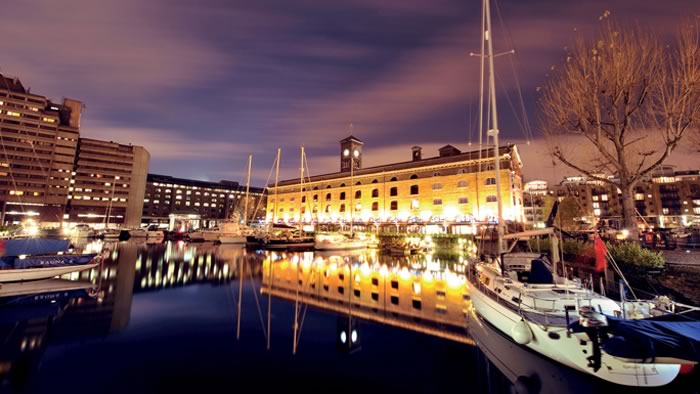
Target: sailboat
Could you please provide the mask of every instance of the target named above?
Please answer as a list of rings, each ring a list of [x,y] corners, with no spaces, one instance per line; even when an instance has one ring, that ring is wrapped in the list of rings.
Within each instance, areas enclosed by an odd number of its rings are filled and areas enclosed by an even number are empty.
[[[277,223],[277,191],[279,172],[280,149],[278,147],[276,164],[275,189],[275,211],[273,214],[273,223],[268,227],[266,232],[263,237],[264,246],[269,249],[304,249],[314,247],[314,239],[306,234],[301,228],[279,223]],[[304,149],[302,145],[301,150],[301,166],[300,193],[303,194],[302,188],[304,177],[304,160],[305,156]],[[300,208],[300,220],[302,214]]]
[[[558,276],[558,241],[552,228],[505,236],[500,185],[500,158],[498,152],[498,124],[494,67],[493,40],[489,0],[483,0],[482,27],[482,88],[483,84],[484,59],[488,59],[491,128],[487,135],[493,138],[494,150],[493,158],[496,175],[496,193],[498,206],[497,241],[495,258],[488,261],[472,262],[469,267],[470,294],[474,310],[489,324],[511,338],[516,343],[567,366],[610,382],[621,385],[645,387],[663,386],[674,380],[681,371],[681,364],[693,365],[700,361],[700,355],[680,352],[649,353],[648,357],[637,357],[623,344],[641,334],[648,343],[656,343],[655,335],[662,329],[652,325],[644,328],[645,336],[641,332],[630,333],[631,328],[616,329],[612,326],[617,317],[626,317],[626,308],[615,301],[582,287],[581,282]],[[546,256],[532,253],[509,253],[503,248],[505,240],[549,235],[552,250],[551,261]],[[685,337],[680,333],[687,328],[667,328],[666,332],[661,331],[667,340],[700,348],[700,335]],[[671,312],[661,309],[651,309],[642,317],[667,318]],[[483,51],[486,43],[488,54]]]
[[[234,216],[234,219],[223,223],[218,239],[221,244],[234,244],[245,245],[247,242],[248,229],[247,225],[249,196],[250,180],[252,165],[252,155],[249,155],[248,160],[248,171],[247,175],[244,211],[244,217],[243,226],[240,225],[240,221],[237,212]]]
[[[314,240],[314,249],[321,251],[350,250],[365,249],[369,246],[366,239],[358,237],[354,230],[354,225],[353,214],[355,210],[354,200],[354,182],[355,152],[350,154],[350,234],[340,233],[328,233],[330,234],[316,233]]]

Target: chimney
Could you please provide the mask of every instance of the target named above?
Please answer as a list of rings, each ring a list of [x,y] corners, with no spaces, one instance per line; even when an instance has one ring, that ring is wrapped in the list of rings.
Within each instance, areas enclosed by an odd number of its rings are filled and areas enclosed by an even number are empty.
[[[411,148],[412,152],[412,161],[420,161],[422,158],[422,148],[419,146],[414,146]]]

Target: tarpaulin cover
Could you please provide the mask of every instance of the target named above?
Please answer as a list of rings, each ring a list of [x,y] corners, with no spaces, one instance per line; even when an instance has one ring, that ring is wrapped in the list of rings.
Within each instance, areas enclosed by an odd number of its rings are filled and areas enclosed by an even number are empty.
[[[44,254],[55,254],[60,251],[67,251],[71,243],[67,240],[62,240],[39,238],[31,239],[22,239],[4,240],[4,251],[3,256],[37,255]]]
[[[637,359],[652,359],[656,357],[671,357],[689,361],[700,362],[700,322],[696,321],[684,320],[677,316],[675,322],[672,316],[637,320],[615,318],[608,316],[609,332],[614,336],[604,342],[602,347],[607,353],[617,357]]]

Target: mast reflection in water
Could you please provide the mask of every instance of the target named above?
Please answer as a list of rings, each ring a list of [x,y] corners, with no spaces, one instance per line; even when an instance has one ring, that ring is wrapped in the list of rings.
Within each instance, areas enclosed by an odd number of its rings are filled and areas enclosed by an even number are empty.
[[[551,392],[607,390],[615,389],[544,359],[518,346],[473,316],[464,273],[466,257],[452,253],[394,258],[371,251],[345,254],[295,253],[272,253],[225,245],[173,243],[152,244],[129,242],[113,243],[92,242],[77,245],[84,251],[107,251],[108,257],[101,267],[57,280],[7,285],[0,290],[0,392],[31,392],[112,393],[203,391],[228,388],[254,387],[262,391],[351,392],[440,392],[451,391],[488,392]]]

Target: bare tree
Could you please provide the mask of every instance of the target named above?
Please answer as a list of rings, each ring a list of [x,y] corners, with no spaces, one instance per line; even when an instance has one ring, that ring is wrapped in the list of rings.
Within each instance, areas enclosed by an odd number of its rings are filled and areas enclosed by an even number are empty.
[[[542,129],[553,157],[562,163],[592,178],[616,186],[621,194],[624,222],[633,237],[637,236],[636,210],[633,198],[635,186],[668,158],[690,130],[697,129],[700,112],[700,52],[697,24],[688,24],[681,29],[675,45],[665,45],[658,39],[640,28],[622,30],[607,20],[602,25],[596,42],[588,42],[580,37],[562,67],[554,72],[549,82],[544,86],[540,104]],[[616,179],[605,176],[612,173]]]

